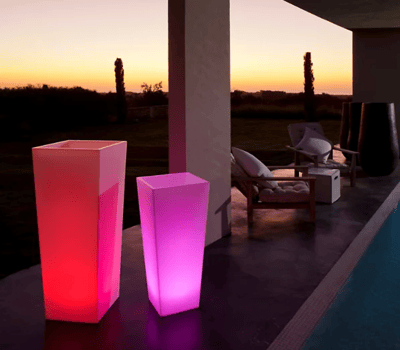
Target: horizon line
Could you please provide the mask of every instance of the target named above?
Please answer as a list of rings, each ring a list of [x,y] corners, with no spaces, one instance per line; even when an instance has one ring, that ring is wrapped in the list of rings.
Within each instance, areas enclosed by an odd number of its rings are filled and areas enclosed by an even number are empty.
[[[66,86],[55,86],[46,84],[35,84],[37,85],[29,84],[24,85],[11,87],[0,87],[0,90],[7,89],[23,89],[29,87],[36,89],[42,89],[44,85],[46,85],[50,88],[69,89],[77,88],[81,88],[85,90],[94,91],[101,94],[116,93],[116,91],[109,90],[108,92],[100,91],[93,89],[85,88],[81,86],[74,86],[70,87]],[[274,93],[279,92],[287,94],[297,94],[304,93],[304,91],[296,91],[270,90],[264,90],[250,91],[235,89],[230,91],[230,93],[237,91],[253,94],[265,92],[269,92]],[[316,95],[321,95],[323,94],[337,96],[352,96],[352,93],[335,93],[337,94],[331,93],[322,92],[320,93],[313,93]],[[130,91],[126,90],[125,93],[132,93],[139,94],[143,91]],[[165,93],[169,93],[169,91],[160,90]]]

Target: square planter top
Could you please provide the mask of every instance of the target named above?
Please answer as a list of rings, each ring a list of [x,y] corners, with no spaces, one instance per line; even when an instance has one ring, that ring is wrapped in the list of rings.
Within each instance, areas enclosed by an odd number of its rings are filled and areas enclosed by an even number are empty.
[[[76,149],[91,150],[100,150],[110,146],[127,141],[114,141],[92,140],[67,140],[45,145],[32,148],[34,149],[60,149],[64,150],[67,149],[71,149],[78,150]]]
[[[140,181],[142,181],[147,184],[150,188],[154,189],[169,188],[182,186],[196,184],[209,183],[205,180],[188,172],[183,172],[181,173],[175,173],[159,175],[140,177]]]

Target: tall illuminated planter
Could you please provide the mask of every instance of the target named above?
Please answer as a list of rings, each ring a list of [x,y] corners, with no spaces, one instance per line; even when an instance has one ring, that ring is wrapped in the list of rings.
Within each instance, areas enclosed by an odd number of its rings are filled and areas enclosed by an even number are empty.
[[[167,316],[199,307],[201,282],[205,243],[205,239],[209,194],[209,182],[187,172],[136,178],[137,184],[145,265],[149,300],[157,311],[160,316]]]
[[[68,140],[60,142],[32,148],[36,202],[45,310],[45,319],[92,323],[98,323],[119,296],[124,191],[127,141],[96,141]]]

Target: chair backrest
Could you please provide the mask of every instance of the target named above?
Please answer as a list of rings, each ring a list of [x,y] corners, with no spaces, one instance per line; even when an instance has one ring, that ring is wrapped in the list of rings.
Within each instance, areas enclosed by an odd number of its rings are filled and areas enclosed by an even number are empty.
[[[323,130],[322,125],[318,122],[310,122],[306,123],[299,123],[291,124],[287,127],[292,144],[293,147],[297,147],[296,146],[302,139],[304,135],[305,131],[305,127],[308,127],[313,130],[317,132],[323,136],[325,136]]]

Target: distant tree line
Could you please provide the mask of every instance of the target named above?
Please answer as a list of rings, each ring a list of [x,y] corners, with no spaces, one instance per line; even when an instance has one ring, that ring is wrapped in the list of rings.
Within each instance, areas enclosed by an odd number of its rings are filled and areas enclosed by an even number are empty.
[[[132,106],[137,107],[151,106],[164,105],[168,105],[168,100],[167,93],[162,90],[162,80],[158,84],[154,84],[154,87],[144,82],[141,86],[142,92],[135,95],[135,96],[132,100]]]
[[[124,123],[126,119],[126,107],[134,107],[160,105],[168,105],[168,99],[162,89],[162,82],[153,87],[144,83],[142,93],[126,96],[121,101],[121,95],[125,95],[125,91],[121,92],[122,89],[117,89],[118,93],[100,93],[79,87],[68,88],[64,87],[51,87],[46,84],[34,86],[30,84],[24,87],[0,89],[0,137],[10,138],[20,134],[21,128],[28,133],[34,133],[44,131],[67,131],[82,126],[88,126],[103,125],[109,123],[109,116],[118,116],[118,122]]]
[[[55,130],[62,130],[70,128],[77,125],[97,125],[105,122],[107,114],[114,108],[112,99],[110,95],[102,95],[96,92],[78,87],[71,88],[57,87],[49,87],[47,84],[40,87],[29,86],[9,89],[0,89],[0,117],[3,131],[12,129],[12,126],[24,122],[28,123],[30,131]]]
[[[31,85],[10,89],[0,89],[0,114],[1,130],[3,134],[10,135],[15,126],[24,123],[26,128],[33,132],[51,130],[68,130],[76,127],[100,125],[109,122],[110,116],[117,116],[118,123],[125,123],[127,116],[127,108],[132,107],[144,107],[168,104],[168,94],[162,90],[162,80],[158,84],[150,85],[146,83],[141,84],[142,93],[126,93],[125,89],[123,64],[121,59],[117,58],[114,63],[116,93],[109,92],[105,94],[79,87],[67,88],[50,87],[46,85],[35,87]],[[314,79],[311,58],[311,53],[307,52],[304,56],[304,92],[298,94],[281,91],[262,90],[257,94],[236,90],[231,93],[231,100],[232,112],[235,108],[251,105],[255,114],[262,116],[268,110],[252,107],[266,105],[284,107],[304,104],[304,111],[300,112],[307,121],[316,121],[316,109],[321,106],[340,110],[344,100],[328,94],[314,95]],[[240,112],[241,116],[246,114],[245,108]],[[279,115],[288,114],[281,110]]]
[[[283,106],[304,104],[305,96],[305,92],[293,93],[288,93],[281,91],[268,91],[262,90],[257,93],[250,93],[239,90],[234,90],[231,94],[231,106],[236,107],[244,105],[268,105]],[[351,96],[344,98],[324,93],[318,95],[314,95],[314,107],[325,106],[342,109],[342,102],[348,102],[351,100]]]
[[[284,107],[302,104],[303,106],[303,110],[295,113],[298,114],[302,114],[304,119],[308,122],[313,122],[318,120],[317,111],[318,107],[341,109],[343,100],[336,97],[325,94],[317,96],[314,93],[314,82],[315,80],[312,67],[311,56],[311,52],[306,52],[303,57],[304,61],[304,92],[296,94],[285,93],[284,91],[265,91],[261,90],[260,93],[254,94],[249,94],[239,90],[236,90],[231,93],[231,105],[233,109],[240,106],[246,105],[253,106],[251,109],[253,114],[261,115],[265,114],[266,109],[260,107],[264,105],[270,105]],[[259,105],[258,109],[253,107]]]

